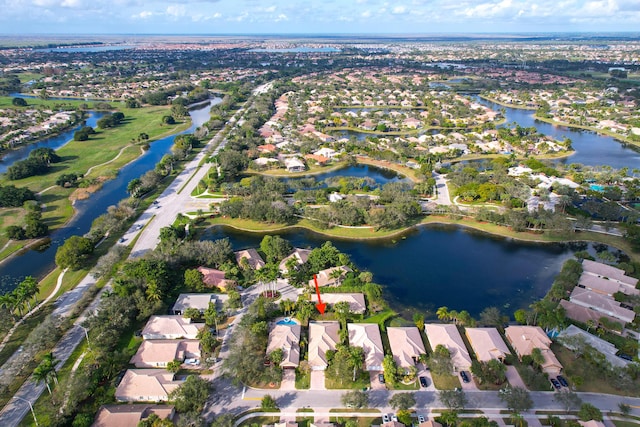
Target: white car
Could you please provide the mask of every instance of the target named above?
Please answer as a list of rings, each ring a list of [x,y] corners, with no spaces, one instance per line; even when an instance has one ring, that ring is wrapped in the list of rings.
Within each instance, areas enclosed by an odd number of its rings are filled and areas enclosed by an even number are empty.
[[[387,423],[390,422],[390,418],[388,414],[383,414],[382,418],[383,422],[383,423]]]
[[[391,420],[395,422],[398,422],[398,417],[394,414],[391,415]]]
[[[426,421],[424,416],[423,415],[419,415],[418,418],[418,420],[419,424],[424,423]]]

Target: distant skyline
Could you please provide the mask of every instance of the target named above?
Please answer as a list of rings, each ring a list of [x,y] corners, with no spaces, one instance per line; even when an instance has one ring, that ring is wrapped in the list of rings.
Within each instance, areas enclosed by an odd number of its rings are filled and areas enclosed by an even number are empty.
[[[527,32],[618,32],[640,30],[640,0],[396,0],[392,1],[372,0],[177,0],[0,0],[0,34],[257,34],[318,33],[362,34],[407,33],[419,34],[430,33]]]

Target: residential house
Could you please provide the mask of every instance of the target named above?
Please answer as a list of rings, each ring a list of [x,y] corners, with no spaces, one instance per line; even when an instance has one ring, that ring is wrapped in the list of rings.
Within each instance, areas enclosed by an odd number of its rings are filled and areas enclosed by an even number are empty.
[[[319,287],[330,286],[337,285],[339,280],[344,277],[345,274],[352,271],[349,267],[345,266],[341,266],[337,267],[334,267],[319,271],[316,275],[317,282]],[[316,282],[312,278],[309,282],[309,286],[314,287]],[[342,274],[338,277],[333,277],[334,273],[337,274],[336,272],[341,272]]]
[[[144,340],[138,349],[136,353],[131,359],[129,363],[133,364],[138,368],[152,368],[165,367],[171,362],[176,360],[189,366],[195,366],[199,365],[201,354],[199,340]]]
[[[550,348],[551,340],[539,326],[527,326],[515,325],[505,328],[505,336],[520,359],[526,355],[531,355],[534,348],[540,349],[544,358],[541,370],[551,376],[556,376],[562,372],[562,366],[553,353]]]
[[[406,426],[402,423],[398,421],[391,421],[381,424],[381,427],[404,427]]]
[[[577,422],[583,427],[605,427],[606,425],[604,422],[600,421],[593,420],[585,421],[578,420]]]
[[[622,326],[622,322],[618,319],[604,314],[589,307],[585,307],[572,302],[571,301],[562,299],[559,303],[565,311],[565,316],[570,319],[586,324],[590,321],[592,321],[595,327],[600,324],[602,317],[612,324],[616,323]]]
[[[225,290],[230,287],[234,287],[237,283],[233,280],[225,279],[225,272],[220,270],[215,269],[201,266],[197,269],[203,276],[203,281],[207,286],[212,287],[216,287]]]
[[[295,248],[293,252],[282,260],[279,265],[279,271],[286,274],[288,270],[287,268],[287,264],[290,259],[295,259],[297,264],[304,264],[307,260],[311,250]]]
[[[469,370],[471,366],[471,358],[456,325],[452,324],[425,324],[425,331],[432,350],[435,350],[438,345],[442,345],[447,348],[450,354],[454,370],[457,371]]]
[[[311,154],[307,154],[303,157],[308,161],[310,161],[320,166],[324,166],[330,159],[326,157],[319,155]]]
[[[633,322],[636,313],[631,309],[626,308],[621,305],[622,304],[609,296],[597,293],[584,288],[575,287],[570,296],[570,301],[578,305],[592,309],[604,314],[615,318],[627,323]]]
[[[250,248],[245,250],[237,251],[234,253],[236,261],[240,267],[242,264],[242,260],[245,259],[249,267],[255,270],[258,270],[265,266],[266,264],[259,254],[256,249]]]
[[[153,414],[157,415],[161,419],[173,420],[175,413],[175,406],[165,405],[133,404],[103,405],[96,414],[92,427],[137,427],[140,421],[144,420]]]
[[[349,304],[349,308],[352,313],[361,314],[366,311],[366,305],[364,295],[361,293],[324,293],[320,296],[323,302],[330,305],[334,305],[339,302],[346,302]]]
[[[338,152],[330,148],[326,148],[324,147],[312,153],[315,155],[322,156],[329,159],[332,159],[339,154]]]
[[[418,427],[442,427],[442,424],[438,423],[437,421],[431,420],[427,420],[423,422],[418,424]]]
[[[183,381],[176,381],[173,373],[169,372],[165,369],[128,369],[115,391],[115,397],[117,401],[126,402],[146,402],[167,401],[170,393],[181,385]]]
[[[340,342],[339,335],[340,325],[338,321],[325,321],[323,322],[309,322],[308,363],[312,370],[325,370],[328,366],[328,360],[326,354],[329,350],[336,351],[336,345]]]
[[[196,339],[199,331],[205,326],[203,323],[191,323],[190,319],[177,315],[160,315],[158,316],[151,316],[142,331],[142,336],[145,340],[152,339]]]
[[[465,331],[466,335],[478,361],[483,362],[488,362],[493,359],[503,361],[507,355],[511,354],[505,342],[496,328],[466,328]]]
[[[306,165],[304,163],[301,159],[294,157],[292,158],[288,158],[284,159],[284,162],[286,170],[293,173],[296,172],[302,172],[306,169]]]
[[[365,369],[368,371],[383,371],[382,363],[384,358],[384,349],[382,344],[382,340],[379,328],[376,323],[348,323],[349,341],[350,346],[363,347],[365,358]]]
[[[299,345],[301,333],[301,325],[278,325],[276,324],[270,332],[268,342],[266,353],[269,354],[273,351],[279,348],[283,350],[283,358],[280,364],[281,368],[295,368],[299,366],[300,353],[300,349]]]
[[[170,311],[174,315],[182,315],[188,308],[192,308],[196,309],[202,313],[208,309],[210,303],[216,304],[216,298],[215,294],[207,294],[187,293],[185,294],[180,294]]]
[[[617,354],[619,350],[615,345],[596,336],[591,333],[579,328],[575,325],[571,325],[558,334],[558,339],[563,345],[571,350],[575,350],[575,349],[571,342],[565,341],[565,338],[572,337],[580,337],[582,341],[601,353],[612,366],[619,367],[626,367],[630,362],[624,359],[620,358]]]
[[[398,367],[406,369],[415,366],[420,356],[426,354],[426,352],[419,329],[415,327],[387,327],[387,334],[392,354],[395,361]]]
[[[605,264],[585,259],[582,263],[583,272],[587,273],[594,276],[618,282],[621,286],[620,291],[628,294],[629,295],[638,294],[636,293],[626,293],[636,291],[636,287],[638,283],[638,279],[627,276],[624,270],[619,269]],[[624,287],[627,291],[622,290]]]

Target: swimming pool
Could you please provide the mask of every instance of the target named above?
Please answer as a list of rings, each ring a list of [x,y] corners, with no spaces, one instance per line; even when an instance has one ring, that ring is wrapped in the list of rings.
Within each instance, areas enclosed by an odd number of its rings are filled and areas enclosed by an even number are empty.
[[[276,324],[279,325],[284,325],[291,326],[299,324],[299,322],[294,319],[287,317],[277,321]]]
[[[604,186],[596,184],[590,184],[590,186],[589,186],[591,190],[601,192],[604,190]]]

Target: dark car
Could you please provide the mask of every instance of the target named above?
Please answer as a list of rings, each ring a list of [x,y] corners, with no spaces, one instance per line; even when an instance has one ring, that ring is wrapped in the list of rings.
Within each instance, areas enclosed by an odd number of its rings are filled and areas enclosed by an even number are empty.
[[[569,385],[567,380],[562,375],[558,375],[557,378],[558,382],[564,387],[568,387]]]
[[[421,386],[426,388],[427,386],[428,388],[428,381],[426,377],[422,376],[418,378]]]
[[[378,378],[380,383],[384,384],[385,382],[384,374],[380,373],[382,374],[378,374]]]
[[[461,370],[460,375],[464,383],[469,383],[470,381],[470,379],[466,371],[462,371]]]
[[[556,378],[551,378],[550,381],[555,389],[559,390],[560,388],[561,390],[561,385],[558,380],[554,379]]]
[[[633,361],[633,358],[630,356],[626,354],[622,353],[617,356],[624,360],[631,361]]]

